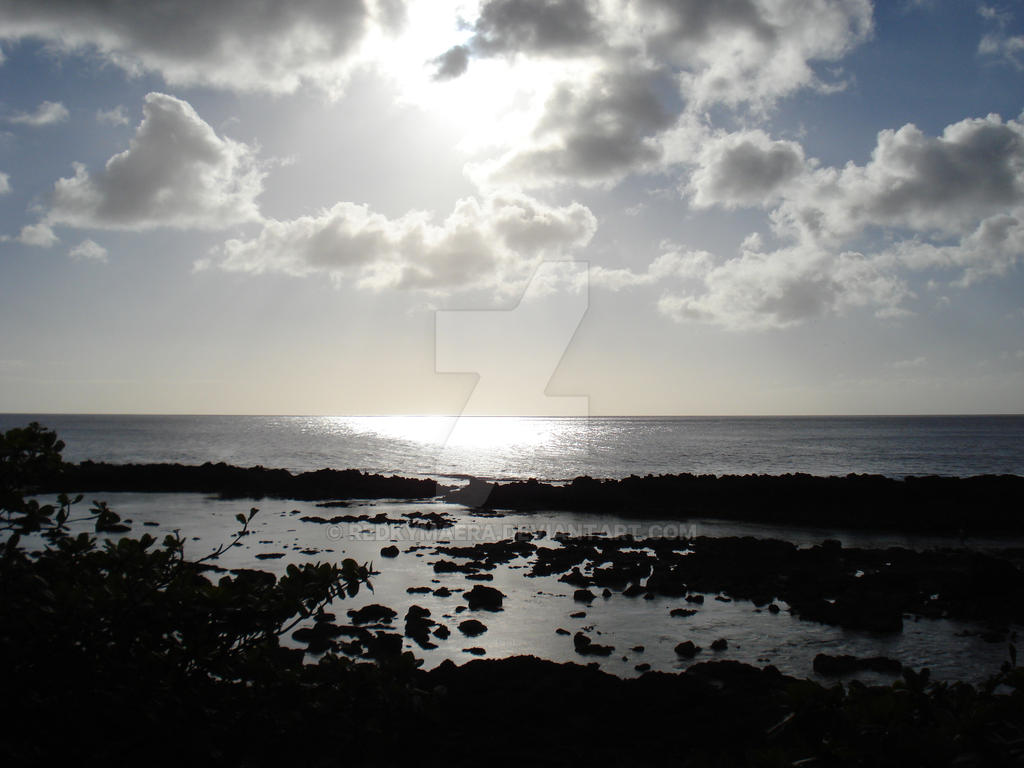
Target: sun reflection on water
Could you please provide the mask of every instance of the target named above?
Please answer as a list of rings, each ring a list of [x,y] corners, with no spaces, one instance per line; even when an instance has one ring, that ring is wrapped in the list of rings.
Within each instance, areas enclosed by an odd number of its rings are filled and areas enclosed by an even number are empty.
[[[556,420],[545,418],[466,416],[377,416],[373,417],[340,417],[332,420],[339,426],[346,427],[356,434],[371,434],[384,438],[440,447],[483,450],[506,448],[520,450],[540,447],[554,443],[570,432],[578,429],[580,419]]]

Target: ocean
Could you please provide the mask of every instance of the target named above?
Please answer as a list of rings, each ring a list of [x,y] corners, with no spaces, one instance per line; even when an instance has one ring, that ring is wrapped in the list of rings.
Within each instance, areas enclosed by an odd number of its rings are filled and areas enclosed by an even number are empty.
[[[530,418],[500,417],[386,416],[370,417],[0,414],[0,430],[37,421],[57,432],[66,445],[64,456],[68,461],[226,463],[244,466],[258,465],[300,471],[333,468],[442,479],[471,475],[491,480],[532,477],[557,482],[583,475],[608,479],[650,474],[780,474],[801,472],[818,475],[881,474],[886,476],[1009,474],[1024,475],[1024,416],[650,417]]]

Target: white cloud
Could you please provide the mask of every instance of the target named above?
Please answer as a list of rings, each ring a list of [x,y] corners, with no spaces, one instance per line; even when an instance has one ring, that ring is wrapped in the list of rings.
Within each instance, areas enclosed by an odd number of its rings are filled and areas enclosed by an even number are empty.
[[[17,239],[21,243],[38,247],[49,247],[59,242],[59,239],[46,222],[42,222],[32,225],[27,225],[23,227]]]
[[[105,0],[5,0],[0,3],[0,25],[7,39],[37,37],[66,52],[95,53],[131,74],[156,71],[171,85],[205,85],[249,91],[291,92],[307,81],[334,91],[343,84],[365,38],[374,31],[391,29],[403,23],[405,5],[399,0],[270,0],[254,3],[247,0],[185,0],[173,3],[112,3]]]
[[[1024,202],[1024,125],[1015,121],[1003,122],[997,114],[985,118],[967,119],[947,126],[941,136],[929,137],[912,124],[880,132],[869,162],[862,167],[851,163],[840,169],[823,169],[809,174],[776,212],[775,219],[781,230],[799,231],[813,237],[832,238],[848,236],[866,227],[901,227],[926,232],[965,233],[975,226],[979,220]]]
[[[785,327],[828,313],[872,306],[880,317],[906,315],[905,301],[912,296],[904,281],[905,272],[927,269],[951,269],[957,285],[965,286],[985,276],[1005,274],[1024,257],[1024,124],[991,116],[952,123],[937,137],[929,137],[913,125],[881,132],[871,158],[863,167],[849,162],[844,168],[819,168],[795,142],[774,140],[758,130],[708,136],[692,130],[699,143],[689,162],[695,167],[686,189],[696,206],[776,206],[770,214],[778,247],[766,249],[761,235],[748,236],[736,257],[691,272],[689,285],[679,285],[678,274],[663,275],[666,293],[658,304],[662,312],[677,320],[702,320],[735,329]],[[649,272],[621,274],[603,282],[612,288],[647,283]],[[866,237],[882,244],[865,254],[851,248],[852,240]]]
[[[7,194],[11,192],[10,178],[8,174],[0,171],[0,194]]]
[[[856,252],[844,252],[837,256],[801,246],[767,252],[742,249],[740,257],[727,260],[698,276],[700,281],[698,289],[684,290],[672,285],[658,303],[660,312],[678,321],[694,320],[713,323],[734,330],[781,328],[795,325],[827,314],[859,307],[876,307],[876,314],[885,318],[906,313],[898,305],[910,294],[899,278],[884,272],[874,260]]]
[[[105,264],[108,260],[108,253],[106,249],[91,239],[85,239],[77,245],[69,250],[69,256],[72,260],[79,261],[93,261]]]
[[[90,173],[82,164],[75,164],[75,176],[56,181],[50,207],[43,220],[49,226],[60,224],[82,228],[141,230],[157,227],[219,229],[260,218],[256,198],[262,190],[263,172],[250,146],[218,136],[187,102],[161,93],[149,93],[144,100],[142,120],[128,149],[110,158],[103,169]]]
[[[8,118],[8,122],[27,125],[35,127],[53,125],[64,121],[69,117],[69,113],[65,106],[59,102],[43,101],[34,112],[20,112]]]
[[[113,125],[128,125],[132,122],[123,105],[118,105],[108,110],[97,110],[96,116],[97,122]]]
[[[999,33],[985,34],[979,44],[979,54],[1003,59],[1018,69],[1024,68],[1024,35],[1008,36]]]
[[[460,200],[445,221],[436,224],[428,213],[412,212],[398,218],[389,218],[360,205],[342,202],[319,214],[286,221],[267,221],[259,235],[251,240],[231,239],[215,250],[212,261],[198,263],[199,268],[215,263],[224,270],[257,273],[278,272],[299,276],[323,272],[338,280],[351,280],[368,289],[400,288],[442,292],[470,288],[488,288],[508,292],[517,292],[540,260],[565,258],[569,253],[589,243],[597,224],[589,209],[577,203],[552,208],[524,195],[508,194]]]

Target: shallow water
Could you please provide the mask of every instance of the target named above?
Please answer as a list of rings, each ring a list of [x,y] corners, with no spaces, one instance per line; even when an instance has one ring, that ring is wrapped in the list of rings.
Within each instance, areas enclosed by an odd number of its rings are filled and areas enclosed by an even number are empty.
[[[319,508],[314,503],[279,500],[217,500],[194,494],[102,493],[112,508],[133,522],[132,537],[147,532],[158,537],[178,529],[187,540],[186,556],[197,559],[229,539],[238,526],[235,515],[259,506],[248,537],[216,561],[223,568],[255,568],[279,574],[292,562],[339,560],[345,557],[372,563],[379,573],[372,578],[372,588],[331,607],[343,624],[345,610],[379,602],[399,612],[393,626],[400,633],[406,608],[414,604],[430,609],[432,618],[448,626],[453,633],[435,649],[423,650],[406,637],[406,646],[430,668],[449,658],[458,663],[471,658],[463,649],[482,646],[490,659],[528,653],[558,661],[592,662],[619,676],[637,675],[634,666],[645,661],[657,670],[673,671],[712,658],[732,659],[760,666],[771,663],[787,674],[813,678],[812,661],[817,653],[890,656],[913,668],[928,667],[937,678],[977,682],[996,672],[1008,653],[1003,643],[988,644],[975,635],[957,636],[965,630],[975,632],[983,628],[947,620],[907,620],[902,634],[881,636],[802,621],[783,611],[776,616],[745,601],[721,602],[708,595],[703,606],[687,604],[682,598],[627,598],[617,593],[588,607],[571,599],[574,588],[551,577],[525,578],[528,560],[520,558],[493,570],[493,581],[485,582],[506,594],[503,612],[453,610],[465,602],[458,591],[447,598],[405,592],[408,587],[425,586],[469,589],[477,583],[460,574],[434,574],[432,550],[439,543],[464,545],[510,538],[518,531],[652,535],[747,535],[788,539],[800,545],[818,544],[824,538],[838,538],[847,546],[947,546],[960,543],[938,538],[917,538],[813,529],[789,529],[701,520],[687,523],[663,521],[625,522],[611,516],[556,513],[481,515],[457,506],[440,503],[375,502],[336,510]],[[300,521],[301,515],[376,514],[383,511],[393,518],[414,510],[447,512],[458,520],[454,528],[432,531],[401,525],[361,523],[321,524]],[[573,633],[587,627],[594,642],[613,645],[617,651],[608,658],[582,657],[575,653],[571,636],[555,634],[558,627]],[[456,625],[470,616],[487,624],[487,632],[475,638],[463,637]],[[705,649],[692,661],[682,660],[674,652],[675,644],[688,639]],[[381,558],[379,549],[393,542],[402,550],[396,559]],[[674,607],[696,608],[697,615],[682,619],[668,616]],[[715,654],[709,647],[716,638],[727,638],[729,649]],[[260,560],[256,554],[285,552],[283,559]],[[976,548],[996,547],[997,541],[971,541]],[[858,677],[868,682],[887,680],[884,676],[866,674]],[[586,618],[572,619],[568,614],[585,610]],[[646,647],[642,653],[629,650],[638,644]],[[1021,543],[1002,541],[1001,546],[1017,546]]]

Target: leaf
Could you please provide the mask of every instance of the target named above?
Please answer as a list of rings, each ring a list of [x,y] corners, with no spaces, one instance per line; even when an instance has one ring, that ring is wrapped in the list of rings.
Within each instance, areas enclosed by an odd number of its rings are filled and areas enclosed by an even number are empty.
[[[242,513],[238,513],[236,516],[236,520],[243,526],[247,523],[247,519],[246,518]]]

